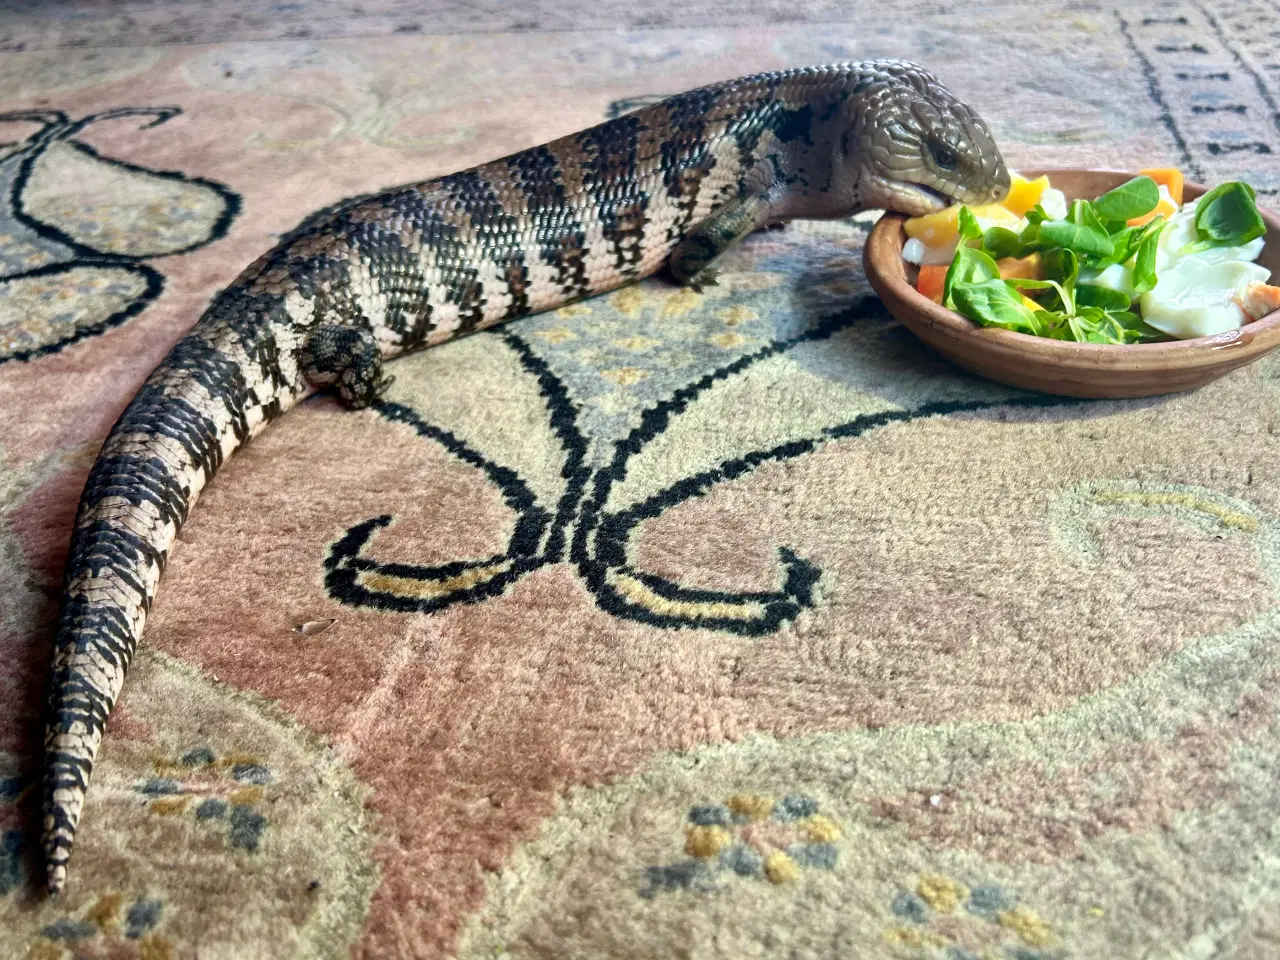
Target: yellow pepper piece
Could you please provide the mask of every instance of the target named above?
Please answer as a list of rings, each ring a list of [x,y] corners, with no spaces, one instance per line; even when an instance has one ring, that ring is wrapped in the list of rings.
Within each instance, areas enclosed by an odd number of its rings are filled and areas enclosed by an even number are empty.
[[[919,239],[928,248],[944,248],[956,242],[959,231],[959,211],[962,205],[954,205],[943,210],[906,220],[903,226],[909,238]],[[1020,217],[1001,204],[971,205],[970,210],[984,226],[1003,226],[1016,231],[1020,225]]]
[[[1011,177],[1011,185],[1009,193],[1002,204],[1006,209],[1020,217],[1025,215],[1029,211],[1040,201],[1044,193],[1050,186],[1048,177],[1044,175],[1032,181],[1014,173]]]

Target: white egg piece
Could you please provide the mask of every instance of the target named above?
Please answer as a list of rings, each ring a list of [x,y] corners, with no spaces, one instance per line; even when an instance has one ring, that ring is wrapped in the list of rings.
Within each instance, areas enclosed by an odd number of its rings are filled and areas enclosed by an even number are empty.
[[[1210,336],[1240,328],[1249,319],[1234,300],[1252,282],[1266,282],[1270,275],[1269,269],[1244,260],[1210,262],[1189,256],[1178,259],[1173,267],[1160,272],[1156,286],[1140,298],[1141,314],[1147,324],[1177,339]]]
[[[1122,293],[1129,297],[1131,303],[1138,297],[1133,281],[1132,266],[1133,258],[1130,258],[1130,263],[1113,264],[1099,271],[1095,269],[1081,268],[1078,283],[1103,287]]]
[[[1262,236],[1244,245],[1217,247],[1195,252],[1181,253],[1183,248],[1195,243],[1198,239],[1194,223],[1196,201],[1189,201],[1169,219],[1169,225],[1164,228],[1157,243],[1157,270],[1161,272],[1173,265],[1191,258],[1203,263],[1221,263],[1231,261],[1255,261],[1262,251],[1265,241]]]
[[[909,238],[903,245],[902,254],[904,261],[921,266],[950,264],[954,258],[957,247],[957,242],[941,247],[933,247],[927,246],[917,238]]]
[[[1064,193],[1056,188],[1049,187],[1042,192],[1039,203],[1051,220],[1064,219],[1067,215],[1069,207]]]
[[[918,265],[925,254],[927,247],[917,238],[908,238],[904,244],[902,250],[902,256],[903,260],[909,263]]]

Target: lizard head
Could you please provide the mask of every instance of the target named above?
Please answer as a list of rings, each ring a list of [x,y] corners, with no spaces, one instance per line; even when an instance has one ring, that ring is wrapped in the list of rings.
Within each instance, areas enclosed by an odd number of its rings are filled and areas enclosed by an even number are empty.
[[[916,216],[938,210],[954,203],[976,204],[997,202],[1007,196],[1011,177],[988,127],[974,111],[944,87],[934,75],[914,63],[897,59],[863,63],[860,80],[851,99],[852,121],[839,147],[846,164],[853,162],[860,205]]]

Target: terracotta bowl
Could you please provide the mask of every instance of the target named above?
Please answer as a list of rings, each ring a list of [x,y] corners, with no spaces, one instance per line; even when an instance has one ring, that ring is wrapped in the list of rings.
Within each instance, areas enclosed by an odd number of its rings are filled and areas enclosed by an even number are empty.
[[[990,380],[1051,394],[1087,398],[1129,398],[1157,396],[1196,388],[1260,358],[1280,345],[1280,310],[1230,333],[1178,341],[1124,345],[1087,344],[1053,340],[996,328],[985,328],[923,296],[913,287],[917,269],[900,257],[906,238],[901,214],[886,214],[877,221],[864,248],[864,265],[870,284],[896,318],[928,346],[955,363]],[[1031,179],[1047,173],[1052,184],[1070,199],[1093,199],[1137,174],[1122,171],[1051,169],[1019,172]],[[1271,283],[1280,282],[1280,216],[1262,208],[1268,230],[1259,263],[1272,271]],[[1184,201],[1205,193],[1205,185],[1185,183]]]

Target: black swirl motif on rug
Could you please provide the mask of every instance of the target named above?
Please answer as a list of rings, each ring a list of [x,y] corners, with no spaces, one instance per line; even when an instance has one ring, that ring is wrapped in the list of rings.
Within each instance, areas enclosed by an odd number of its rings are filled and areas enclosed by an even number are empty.
[[[588,443],[565,385],[517,332],[493,331],[518,356],[521,368],[536,379],[565,458],[563,494],[555,505],[539,503],[530,485],[510,468],[492,461],[447,431],[426,422],[409,407],[383,400],[375,408],[387,420],[411,426],[422,438],[439,444],[460,460],[482,471],[517,517],[505,551],[488,557],[428,566],[379,561],[370,551],[375,535],[394,521],[391,515],[374,516],[349,528],[330,546],[323,565],[327,594],[349,606],[404,612],[431,612],[496,596],[530,572],[558,562],[571,563],[601,609],[617,617],[665,628],[697,627],[751,636],[768,635],[813,605],[822,570],[787,546],[779,546],[775,589],[739,592],[688,588],[671,579],[635,568],[630,555],[631,539],[643,523],[765,464],[804,457],[830,442],[859,437],[893,423],[1003,406],[1046,407],[1079,403],[1066,398],[1031,394],[1003,400],[954,400],[925,402],[913,408],[868,413],[799,439],[747,453],[680,480],[624,509],[609,510],[610,492],[627,477],[629,464],[698,398],[719,383],[803,343],[824,340],[859,321],[884,317],[884,306],[871,296],[803,334],[772,344],[709,373],[643,412],[639,426],[614,444],[608,463],[595,468],[587,462]]]
[[[29,360],[117,326],[156,300],[164,289],[164,276],[149,261],[195,250],[223,237],[242,207],[239,195],[220,183],[174,171],[154,170],[101,154],[77,136],[94,123],[131,117],[150,118],[139,129],[155,128],[182,112],[178,107],[143,108],[121,107],[74,119],[57,110],[0,113],[0,124],[37,124],[39,129],[23,139],[0,143],[0,362]]]

